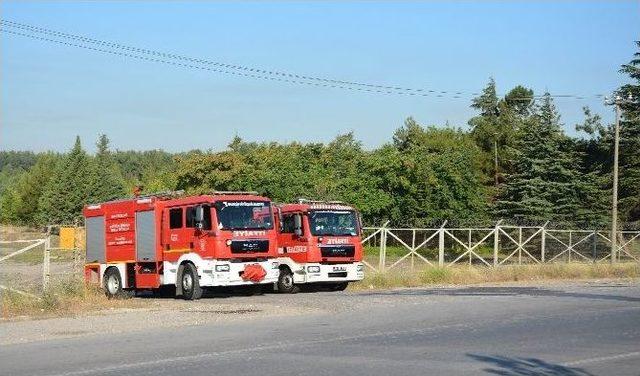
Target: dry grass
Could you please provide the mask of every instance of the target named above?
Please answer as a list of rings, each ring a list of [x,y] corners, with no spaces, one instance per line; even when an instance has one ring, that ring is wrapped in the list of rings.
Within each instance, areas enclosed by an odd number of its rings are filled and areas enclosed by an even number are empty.
[[[365,279],[360,283],[353,284],[353,289],[380,289],[396,287],[412,287],[442,285],[463,285],[489,283],[531,281],[592,279],[613,278],[640,278],[640,264],[636,263],[603,264],[561,263],[557,264],[501,266],[497,268],[476,266],[458,266],[446,268],[428,267],[413,272],[407,271],[393,271],[385,273],[365,273]]]
[[[47,292],[39,299],[19,294],[9,291],[2,291],[2,301],[1,312],[3,318],[12,318],[21,316],[40,317],[78,315],[88,312],[128,307],[132,308],[142,306],[144,301],[128,299],[107,299],[102,290],[94,286],[88,285],[79,279],[72,279],[59,282],[49,288]]]

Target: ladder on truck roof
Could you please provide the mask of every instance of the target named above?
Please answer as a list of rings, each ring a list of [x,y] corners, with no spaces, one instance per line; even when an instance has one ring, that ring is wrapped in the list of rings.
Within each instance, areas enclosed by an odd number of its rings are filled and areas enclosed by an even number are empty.
[[[162,191],[145,194],[132,197],[135,199],[148,198],[156,197],[154,198],[164,199],[175,198],[184,195],[185,191],[183,190],[178,190],[174,191]]]
[[[130,197],[117,199],[101,202],[102,203],[87,204],[88,207],[94,206],[98,206],[104,204],[122,202],[131,200],[135,200],[151,198],[166,199],[175,198],[184,195],[184,190],[179,190],[175,191],[163,191],[146,194],[140,195],[135,195]]]
[[[258,191],[217,191],[215,190],[210,193],[213,195],[258,195]]]
[[[346,204],[342,201],[331,201],[315,200],[311,200],[303,198],[298,198],[298,203],[301,204],[338,204],[344,205]]]

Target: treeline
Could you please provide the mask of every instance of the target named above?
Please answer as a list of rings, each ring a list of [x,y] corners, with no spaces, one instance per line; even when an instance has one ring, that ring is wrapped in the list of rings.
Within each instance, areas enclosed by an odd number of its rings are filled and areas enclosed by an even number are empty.
[[[583,227],[606,227],[610,221],[613,126],[602,124],[600,117],[585,109],[585,121],[576,126],[582,137],[569,137],[551,96],[547,92],[540,96],[524,86],[516,86],[503,97],[497,95],[495,82],[491,80],[481,94],[470,103],[478,114],[468,121],[469,130],[449,127],[422,126],[410,117],[395,132],[389,142],[374,150],[366,150],[351,133],[340,135],[329,143],[252,143],[236,137],[223,152],[193,151],[177,154],[160,151],[110,151],[107,137],[102,135],[97,142],[97,153],[92,156],[83,151],[79,138],[68,153],[0,152],[1,222],[18,224],[72,223],[81,219],[80,212],[83,204],[130,196],[135,186],[143,186],[143,192],[183,189],[190,193],[205,193],[211,190],[256,190],[278,202],[288,202],[301,197],[347,201],[357,206],[368,224],[381,223],[389,219],[394,225],[420,226],[443,220],[482,222],[502,218],[513,221],[560,222]],[[621,71],[630,77],[631,83],[618,89],[618,93],[626,98],[630,93],[634,99],[623,101],[620,146],[619,216],[623,222],[640,222],[640,52],[630,63],[622,66]]]

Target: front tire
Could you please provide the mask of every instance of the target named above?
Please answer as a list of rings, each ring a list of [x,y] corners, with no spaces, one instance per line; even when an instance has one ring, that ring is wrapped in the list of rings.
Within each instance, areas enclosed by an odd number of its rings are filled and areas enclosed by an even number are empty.
[[[199,283],[199,279],[197,271],[194,265],[189,263],[190,264],[185,264],[181,274],[180,275],[179,283],[181,284],[182,295],[183,299],[188,300],[196,300],[202,298],[203,291]]]
[[[282,268],[280,272],[277,284],[278,292],[291,294],[299,292],[299,286],[295,285],[294,281],[293,274],[288,268]]]
[[[106,271],[104,275],[103,284],[104,291],[106,296],[110,299],[124,297],[124,292],[122,286],[122,281],[120,273],[118,269],[114,267],[109,267]]]

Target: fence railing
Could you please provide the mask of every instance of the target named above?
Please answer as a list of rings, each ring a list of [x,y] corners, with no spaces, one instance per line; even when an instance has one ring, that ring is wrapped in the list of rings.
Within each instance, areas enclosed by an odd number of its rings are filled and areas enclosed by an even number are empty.
[[[402,268],[415,268],[416,264],[446,267],[462,263],[475,264],[495,267],[507,264],[536,264],[556,262],[617,262],[623,260],[640,261],[640,230],[628,231],[618,231],[616,250],[611,250],[611,232],[606,230],[566,229],[557,229],[547,228],[547,224],[539,226],[518,226],[504,225],[499,222],[490,227],[447,227],[445,221],[441,226],[432,228],[390,228],[386,224],[381,227],[367,227],[362,240],[365,250],[364,264],[372,270],[382,272]]]
[[[0,289],[36,298],[49,289],[52,279],[55,282],[64,278],[81,276],[84,262],[83,251],[76,247],[71,248],[55,246],[52,238],[56,238],[48,232],[43,234],[41,238],[9,240],[0,240]]]
[[[0,241],[0,245],[7,246],[26,244],[26,245],[4,256],[0,257],[0,263],[1,263],[16,257],[38,247],[42,246],[43,250],[42,284],[44,290],[48,285],[50,273],[49,269],[50,241],[50,236],[47,237],[40,239],[19,240],[5,241]],[[14,292],[19,294],[34,297],[38,297],[31,293],[18,288],[11,287],[4,284],[0,284],[0,289]]]
[[[537,264],[559,262],[587,262],[591,263],[627,261],[640,262],[640,230],[624,230],[616,232],[617,244],[615,251],[611,251],[611,232],[606,230],[566,229],[553,229],[546,226],[518,226],[504,225],[500,222],[490,227],[447,227],[445,221],[441,226],[430,228],[397,228],[387,227],[388,223],[380,227],[365,227],[362,241],[365,251],[364,263],[370,270],[382,272],[416,268],[424,265],[446,267],[463,263],[496,267],[514,264]],[[46,234],[43,238],[4,241],[0,241],[0,248],[10,250],[0,253],[0,290],[8,290],[35,297],[49,287],[51,279],[70,275],[81,276],[83,267],[83,252],[78,246],[71,249],[52,246],[52,235]],[[36,252],[28,259],[34,263],[25,266],[19,258],[28,252]],[[17,273],[17,282],[12,286],[4,282],[13,272]],[[36,287],[27,288],[25,282],[35,282]]]

